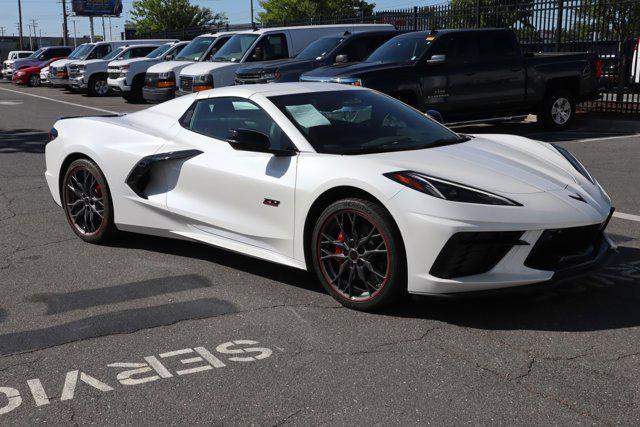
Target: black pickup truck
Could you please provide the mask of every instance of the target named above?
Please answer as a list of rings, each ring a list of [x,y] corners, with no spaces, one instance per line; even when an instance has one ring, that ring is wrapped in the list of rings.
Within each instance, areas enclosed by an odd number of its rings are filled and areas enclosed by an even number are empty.
[[[446,123],[502,120],[537,113],[539,123],[550,128],[560,129],[569,126],[575,115],[575,103],[597,98],[598,75],[596,66],[597,56],[591,53],[522,54],[514,31],[507,29],[465,29],[406,33],[392,38],[377,49],[362,64],[339,64],[310,71],[301,75],[301,81],[332,82],[364,86],[389,94],[424,112],[431,110],[439,112]]]

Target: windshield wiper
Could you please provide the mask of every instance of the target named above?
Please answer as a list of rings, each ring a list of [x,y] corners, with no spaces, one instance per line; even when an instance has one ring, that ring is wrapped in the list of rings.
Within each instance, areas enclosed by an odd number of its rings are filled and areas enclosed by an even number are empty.
[[[430,148],[451,145],[466,142],[470,140],[472,138],[465,136],[461,136],[457,138],[444,138],[436,140],[430,143],[426,148]]]

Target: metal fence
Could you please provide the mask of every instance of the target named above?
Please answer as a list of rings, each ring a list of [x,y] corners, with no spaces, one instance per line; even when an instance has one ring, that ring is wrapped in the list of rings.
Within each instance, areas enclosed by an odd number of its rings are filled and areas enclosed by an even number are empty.
[[[504,27],[515,29],[524,52],[552,52],[589,51],[597,53],[603,62],[602,93],[601,99],[580,105],[583,110],[606,112],[640,114],[640,0],[454,0],[446,3],[430,6],[378,11],[367,15],[357,13],[330,17],[315,17],[294,21],[279,20],[259,23],[260,27],[361,23],[381,23],[392,24],[402,30],[420,30],[450,28]],[[177,30],[173,29],[152,33],[137,34],[134,38],[178,38],[188,40],[202,33],[251,29],[251,24],[242,24]]]

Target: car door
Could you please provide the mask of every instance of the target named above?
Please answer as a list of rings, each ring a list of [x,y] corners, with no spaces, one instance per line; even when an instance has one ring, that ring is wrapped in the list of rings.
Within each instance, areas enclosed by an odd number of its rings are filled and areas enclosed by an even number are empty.
[[[169,177],[167,199],[167,206],[170,211],[190,219],[192,226],[204,232],[290,257],[293,256],[294,202],[297,156],[277,157],[269,153],[234,150],[226,140],[229,131],[237,129],[252,129],[268,135],[274,148],[281,148],[292,145],[290,141],[274,120],[257,104],[242,98],[219,97],[197,100],[181,121],[182,128],[175,138],[176,144],[203,152],[178,167]]]

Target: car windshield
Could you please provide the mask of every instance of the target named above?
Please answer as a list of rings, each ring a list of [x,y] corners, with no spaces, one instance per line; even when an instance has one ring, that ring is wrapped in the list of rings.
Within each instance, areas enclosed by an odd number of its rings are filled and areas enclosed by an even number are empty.
[[[83,60],[87,59],[92,52],[94,48],[96,45],[91,44],[87,44],[82,50],[77,52],[75,57],[72,59],[78,59]]]
[[[313,60],[317,60],[322,59],[338,45],[345,38],[341,37],[326,37],[315,41],[308,46],[297,55],[296,59]]]
[[[183,49],[180,53],[174,60],[181,61],[198,61],[203,54],[204,54],[211,44],[215,41],[216,37],[197,37],[188,44]]]
[[[146,57],[149,58],[158,58],[165,54],[173,45],[171,44],[165,44],[158,47],[149,53]]]
[[[124,52],[126,48],[124,47],[120,47],[114,50],[110,53],[102,58],[101,59],[105,61],[109,61],[120,56]]]
[[[373,52],[365,61],[369,63],[374,62],[381,62],[385,63],[396,62],[400,63],[409,62],[413,62],[421,58],[424,53],[432,43],[433,37],[415,36],[408,37],[406,36],[401,36],[390,39]]]
[[[251,34],[237,34],[230,38],[228,42],[213,56],[212,61],[227,61],[236,62],[240,60],[251,47],[259,35]]]
[[[71,52],[71,54],[67,57],[70,59],[78,59],[85,53],[91,49],[91,45],[83,44],[78,46]]]
[[[340,91],[317,92],[276,96],[269,98],[298,128],[317,152],[335,154],[359,154],[422,149],[463,142],[469,139],[455,133],[403,103],[385,95],[366,90],[342,90]]]
[[[32,53],[28,58],[36,58],[41,55],[44,51],[46,49],[42,48],[41,48]]]

